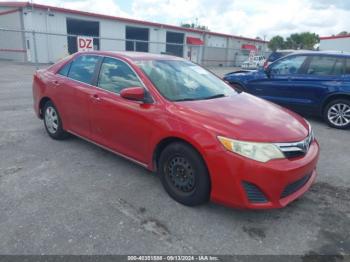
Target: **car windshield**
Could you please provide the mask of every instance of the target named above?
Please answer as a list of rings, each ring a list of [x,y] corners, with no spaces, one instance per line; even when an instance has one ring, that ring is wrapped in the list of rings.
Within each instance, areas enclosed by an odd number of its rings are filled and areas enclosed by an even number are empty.
[[[272,62],[280,58],[288,55],[292,53],[290,52],[274,52],[269,56],[268,61]]]
[[[143,60],[135,62],[143,71],[162,95],[167,99],[171,101],[187,101],[198,100],[213,99],[232,95],[236,93],[233,89],[220,79],[208,71],[197,65],[188,61],[176,60]]]

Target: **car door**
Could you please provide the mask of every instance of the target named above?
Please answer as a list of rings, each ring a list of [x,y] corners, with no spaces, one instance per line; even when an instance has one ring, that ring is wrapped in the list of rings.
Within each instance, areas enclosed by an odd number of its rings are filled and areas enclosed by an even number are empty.
[[[94,88],[93,98],[90,103],[91,129],[93,140],[100,144],[142,163],[146,162],[146,154],[148,147],[148,141],[152,134],[152,130],[157,127],[152,125],[152,117],[150,113],[154,110],[155,104],[146,103],[124,99],[119,94],[122,89],[130,87],[145,87],[137,75],[127,63],[121,60],[109,57],[105,57],[101,65],[96,88]]]
[[[298,74],[292,79],[293,85],[290,89],[287,90],[286,95],[289,99],[289,106],[298,111],[305,113],[319,113],[324,99],[330,93],[338,91],[342,84],[342,75],[344,74],[345,66],[345,59],[341,57],[337,56],[318,54],[320,55],[313,55],[309,56],[306,63],[302,74]]]
[[[73,60],[66,79],[63,84],[65,89],[69,90],[70,96],[66,98],[65,109],[68,121],[68,125],[69,131],[71,131],[78,135],[82,136],[86,138],[90,138],[90,127],[89,106],[93,93],[92,86],[96,80],[96,69],[101,57],[94,55],[80,55]]]
[[[350,94],[350,58],[346,58],[346,62],[344,76],[343,74],[342,80],[343,84],[342,87],[341,92],[344,93]]]
[[[290,90],[294,87],[294,82],[303,72],[306,61],[307,56],[303,55],[297,55],[293,56],[290,56],[280,60],[270,65],[266,72],[268,77],[264,78],[253,79],[249,84],[249,91],[255,95],[274,102],[283,105],[287,106],[294,103],[289,95],[290,95]]]
[[[55,74],[50,81],[50,86],[54,88],[52,89],[56,92],[51,96],[54,97],[54,101],[53,101],[55,105],[59,110],[62,122],[65,129],[70,129],[71,105],[74,101],[74,90],[68,84],[68,74],[72,63],[68,62],[59,70]]]

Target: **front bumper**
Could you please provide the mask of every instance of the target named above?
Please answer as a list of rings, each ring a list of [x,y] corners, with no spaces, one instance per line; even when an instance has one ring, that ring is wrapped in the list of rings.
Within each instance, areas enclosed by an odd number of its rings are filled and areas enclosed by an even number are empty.
[[[243,208],[260,209],[282,208],[305,193],[314,182],[317,175],[316,166],[319,156],[319,144],[315,139],[311,144],[308,153],[302,157],[287,159],[272,160],[266,163],[261,163],[238,155],[227,151],[222,148],[210,151],[206,157],[209,170],[211,177],[211,200],[231,207]],[[263,198],[259,198],[262,194]]]

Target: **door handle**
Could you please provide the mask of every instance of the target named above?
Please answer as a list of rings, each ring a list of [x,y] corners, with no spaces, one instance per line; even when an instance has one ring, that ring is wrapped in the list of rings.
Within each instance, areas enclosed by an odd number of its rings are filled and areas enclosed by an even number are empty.
[[[91,99],[98,102],[102,101],[102,99],[96,94],[92,95],[91,94]]]
[[[61,83],[57,80],[53,80],[52,82],[55,86],[59,86],[60,84]]]

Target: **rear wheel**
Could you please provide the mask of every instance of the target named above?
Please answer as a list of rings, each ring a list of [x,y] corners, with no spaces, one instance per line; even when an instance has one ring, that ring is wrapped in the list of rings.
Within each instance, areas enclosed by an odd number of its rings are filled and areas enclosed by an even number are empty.
[[[338,99],[330,102],[326,107],[324,111],[324,118],[327,123],[332,127],[334,127],[340,129],[345,129],[350,127],[350,100],[344,99]]]
[[[44,122],[45,128],[50,137],[54,139],[58,139],[58,140],[66,138],[68,134],[63,130],[62,126],[62,122],[59,114],[56,108],[52,102],[48,101],[45,105],[43,110],[44,118]]]
[[[163,185],[168,194],[175,200],[185,205],[192,206],[203,204],[209,200],[210,188],[210,180],[207,168],[201,156],[190,146],[181,142],[174,142],[166,147],[161,153],[158,164],[158,174]]]

